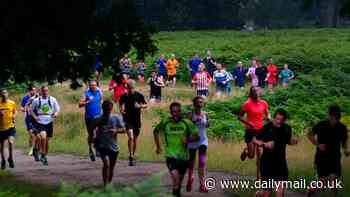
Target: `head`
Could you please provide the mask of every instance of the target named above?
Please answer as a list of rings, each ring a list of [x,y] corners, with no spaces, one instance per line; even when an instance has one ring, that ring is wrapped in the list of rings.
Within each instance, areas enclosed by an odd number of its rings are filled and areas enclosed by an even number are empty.
[[[93,80],[91,81],[89,81],[89,89],[92,91],[96,91],[97,89],[97,82]]]
[[[254,66],[258,65],[257,64],[257,58],[255,56],[253,59],[252,57],[251,64]]]
[[[125,53],[124,58],[128,58],[128,54],[126,54]]]
[[[165,57],[165,55],[164,54],[160,54],[160,59],[164,59]]]
[[[109,100],[105,100],[102,104],[102,110],[104,115],[109,115],[113,110],[113,102]]]
[[[0,92],[1,101],[4,102],[8,99],[8,93],[7,89],[3,88],[2,89],[1,87]]]
[[[341,108],[337,105],[336,104],[334,105],[329,106],[328,114],[330,123],[333,125],[334,125],[340,121],[341,117]]]
[[[212,53],[210,49],[208,49],[207,52],[207,56],[210,57],[211,57]]]
[[[197,109],[202,109],[204,106],[204,97],[200,96],[195,96],[197,97],[194,97],[192,101],[193,103],[194,108]]]
[[[258,102],[259,97],[257,91],[256,87],[253,87],[253,85],[250,89],[249,94],[249,98],[253,100],[254,102]]]
[[[217,63],[216,66],[217,70],[222,70],[223,69],[223,65],[221,63]]]
[[[273,60],[271,56],[268,60],[268,64],[273,64]]]
[[[151,73],[151,77],[153,78],[157,76],[157,74],[156,70],[152,70]]]
[[[170,112],[172,119],[176,122],[180,120],[181,118],[181,104],[178,102],[173,102],[172,104],[171,102],[170,108]]]
[[[274,126],[279,128],[280,127],[284,124],[287,119],[288,116],[286,111],[284,109],[280,108],[278,109],[277,109],[274,115],[274,117],[273,122]]]
[[[193,57],[195,58],[199,58],[199,53],[197,52],[195,52]]]
[[[171,54],[171,59],[175,59],[176,57],[176,55],[175,54]]]
[[[41,88],[41,96],[45,98],[49,96],[49,89],[47,85],[43,85]]]
[[[33,84],[29,84],[27,91],[28,91],[30,97],[31,95],[31,97],[34,96],[35,96],[36,92],[36,88]]]
[[[135,91],[136,85],[136,81],[132,79],[129,79],[127,83],[127,90],[129,94],[133,94]]]
[[[284,64],[284,69],[288,70],[287,69],[289,68],[288,64]]]
[[[237,64],[238,67],[243,67],[243,65],[242,61],[238,61]]]
[[[198,67],[198,70],[201,72],[205,70],[205,65],[202,63],[200,63]]]

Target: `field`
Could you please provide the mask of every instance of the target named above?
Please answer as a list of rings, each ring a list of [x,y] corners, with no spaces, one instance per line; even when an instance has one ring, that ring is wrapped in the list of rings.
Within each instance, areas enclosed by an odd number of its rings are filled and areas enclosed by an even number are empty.
[[[153,126],[167,111],[170,101],[179,100],[189,106],[193,91],[187,82],[189,74],[185,67],[187,60],[195,50],[200,51],[203,57],[206,48],[212,48],[214,56],[217,60],[226,64],[229,70],[233,67],[238,60],[242,60],[247,67],[250,58],[257,56],[264,61],[267,57],[272,56],[279,67],[286,62],[299,75],[288,90],[278,89],[276,93],[263,95],[263,99],[267,100],[272,110],[278,107],[285,107],[291,116],[289,121],[299,139],[299,145],[294,147],[288,147],[287,155],[291,179],[296,180],[303,178],[310,180],[316,176],[313,168],[314,148],[305,138],[305,131],[316,122],[325,118],[327,106],[332,103],[337,103],[341,105],[344,111],[344,121],[350,126],[350,73],[350,31],[346,29],[302,29],[298,30],[262,31],[253,33],[232,31],[162,32],[155,36],[161,53],[168,55],[174,52],[179,58],[182,63],[179,73],[181,83],[175,89],[165,88],[164,104],[149,107],[143,114],[143,124],[139,147],[136,156],[138,160],[153,161],[162,161],[163,157],[155,154],[152,134]],[[242,140],[243,132],[242,126],[233,115],[239,109],[246,97],[247,88],[241,91],[235,90],[233,96],[224,100],[219,100],[209,97],[206,108],[212,118],[213,124],[209,130],[210,140],[208,156],[208,170],[233,171],[243,175],[254,176],[255,170],[254,161],[240,162],[239,156],[244,145]],[[55,136],[51,143],[51,152],[87,155],[86,134],[82,109],[78,109],[77,103],[83,90],[74,91],[69,89],[66,83],[56,85],[50,88],[51,94],[57,98],[62,107],[62,111],[55,124]],[[343,174],[345,189],[341,191],[341,196],[347,196],[350,192],[350,162],[349,158],[343,158]],[[17,122],[18,132],[17,147],[27,149],[27,135],[24,127],[22,115],[19,115]],[[127,159],[127,136],[120,136],[119,141],[121,145],[121,159]],[[11,97],[18,101],[24,93],[17,90],[12,92]],[[148,95],[147,87],[139,83],[138,90]],[[149,57],[146,61],[151,66],[158,53],[153,57]],[[108,77],[104,77],[103,88],[105,89],[108,82]],[[112,94],[107,93],[107,98]]]

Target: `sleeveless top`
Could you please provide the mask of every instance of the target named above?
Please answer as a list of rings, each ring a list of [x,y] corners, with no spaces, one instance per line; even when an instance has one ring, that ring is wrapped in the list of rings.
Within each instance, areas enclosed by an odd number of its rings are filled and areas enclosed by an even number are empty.
[[[201,145],[208,146],[208,139],[206,131],[206,126],[209,121],[208,114],[205,112],[201,112],[201,115],[197,115],[196,113],[192,111],[192,120],[196,120],[197,121],[193,121],[197,127],[199,131],[199,141],[195,142],[188,143],[188,148],[191,149],[196,149],[200,147]]]

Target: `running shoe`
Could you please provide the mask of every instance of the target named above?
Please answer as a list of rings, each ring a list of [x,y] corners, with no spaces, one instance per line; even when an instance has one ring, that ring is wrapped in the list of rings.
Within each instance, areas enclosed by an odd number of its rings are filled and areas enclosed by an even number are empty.
[[[34,152],[32,147],[31,147],[28,152],[28,156],[33,156],[33,152]]]
[[[94,162],[96,161],[96,157],[94,153],[92,152],[90,152],[89,155],[91,161]]]
[[[129,157],[129,166],[135,166],[135,162],[133,158],[131,157]]]
[[[9,167],[12,168],[16,167],[14,166],[14,162],[12,158],[8,158]]]
[[[44,166],[48,166],[48,162],[46,157],[41,157],[41,161]]]
[[[3,160],[1,162],[1,168],[2,170],[6,169],[6,162],[7,161]]]

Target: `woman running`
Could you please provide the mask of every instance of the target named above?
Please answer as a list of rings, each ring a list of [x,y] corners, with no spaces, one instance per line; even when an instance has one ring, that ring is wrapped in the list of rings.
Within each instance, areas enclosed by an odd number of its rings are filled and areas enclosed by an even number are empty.
[[[163,87],[165,87],[164,81],[163,80],[163,76],[161,75],[158,76],[156,71],[154,70],[151,71],[151,76],[148,80],[147,82],[150,86],[150,102],[153,103],[160,103],[161,101],[161,92]]]
[[[246,131],[245,134],[245,140],[247,147],[243,151],[241,155],[241,160],[244,161],[247,156],[250,160],[254,158],[256,152],[257,156],[256,160],[257,168],[257,180],[261,179],[260,178],[260,168],[259,170],[260,162],[260,153],[259,149],[253,142],[253,140],[260,131],[264,124],[264,119],[270,121],[270,115],[268,111],[268,104],[264,100],[260,99],[257,93],[256,87],[251,87],[249,94],[249,99],[244,103],[239,115],[238,119],[245,124]],[[243,117],[246,113],[246,118]]]
[[[125,127],[121,117],[115,114],[112,114],[113,108],[113,103],[107,100],[103,102],[102,106],[103,114],[99,120],[97,126],[95,130],[95,137],[96,135],[95,141],[96,149],[100,154],[101,159],[103,163],[102,175],[104,184],[105,186],[112,182],[113,174],[119,151],[119,146],[117,140],[117,133],[125,133]]]
[[[190,154],[189,163],[188,182],[186,188],[189,193],[192,189],[194,179],[193,175],[194,173],[196,154],[198,150],[198,174],[200,182],[200,186],[199,191],[203,193],[208,192],[205,186],[205,179],[206,167],[205,169],[206,161],[206,153],[208,145],[208,139],[207,135],[206,130],[209,126],[209,120],[208,113],[202,110],[204,103],[204,97],[198,96],[193,99],[193,105],[194,109],[188,113],[188,117],[197,127],[199,131],[199,142],[188,143],[189,153]]]
[[[288,68],[288,64],[284,64],[284,69],[280,72],[279,77],[281,79],[283,87],[286,88],[288,88],[289,84],[289,81],[293,79],[294,77],[294,75],[293,71],[292,71]]]
[[[256,74],[257,62],[257,61],[254,57],[251,62],[252,65],[251,66],[248,70],[247,74],[246,72],[247,77],[250,77],[251,79],[251,84],[253,87],[257,87],[258,85],[258,79]]]
[[[119,102],[121,95],[122,95],[127,92],[126,86],[127,82],[127,80],[123,79],[123,75],[117,74],[115,75],[114,75],[112,80],[110,82],[109,87],[109,91],[114,91],[114,100],[117,104]]]
[[[268,72],[266,80],[268,83],[268,88],[270,92],[273,92],[274,86],[276,86],[276,85],[278,81],[278,68],[274,63],[273,65],[273,60],[274,59],[270,58],[269,57],[267,70]]]

